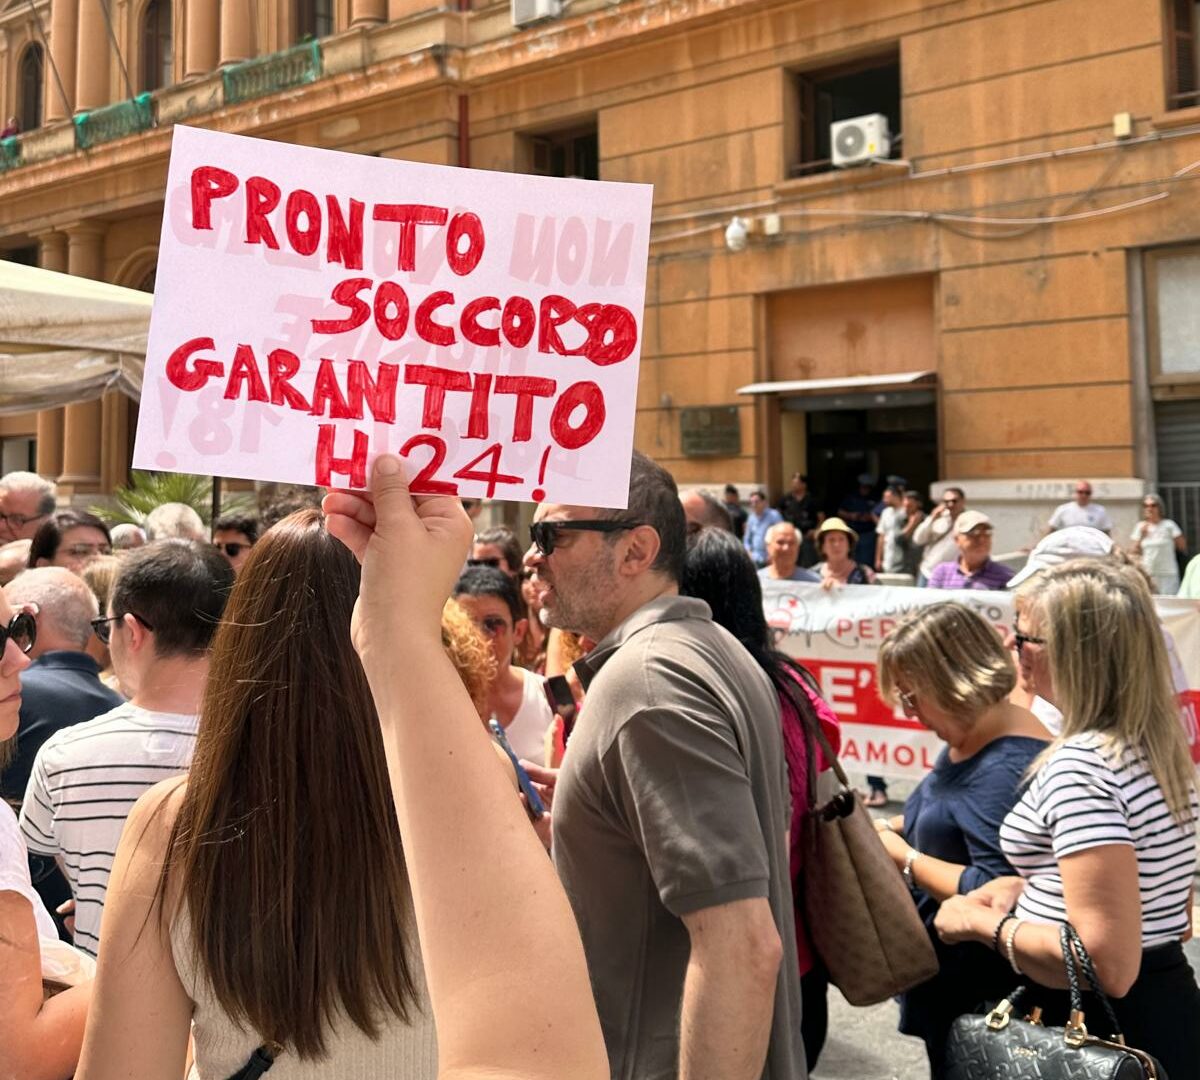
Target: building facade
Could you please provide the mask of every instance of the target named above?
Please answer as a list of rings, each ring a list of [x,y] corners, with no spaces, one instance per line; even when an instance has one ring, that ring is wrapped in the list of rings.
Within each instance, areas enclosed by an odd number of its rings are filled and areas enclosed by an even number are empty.
[[[22,130],[0,143],[0,255],[134,287],[151,287],[172,124],[178,122],[339,150],[437,163],[653,183],[655,195],[636,443],[688,484],[767,483],[776,493],[796,469],[833,505],[859,472],[903,474],[915,486],[958,481],[974,504],[995,508],[1015,544],[1080,475],[1128,519],[1144,489],[1162,487],[1174,516],[1200,530],[1200,6],[1190,0],[544,0],[549,18],[519,27],[512,16],[534,0],[435,7],[435,0],[15,0],[0,7],[0,111]],[[102,492],[125,478],[136,405],[114,396],[36,415],[0,417],[4,468],[30,461],[71,493]],[[869,122],[833,138],[836,123],[882,116],[891,142],[872,146]]]

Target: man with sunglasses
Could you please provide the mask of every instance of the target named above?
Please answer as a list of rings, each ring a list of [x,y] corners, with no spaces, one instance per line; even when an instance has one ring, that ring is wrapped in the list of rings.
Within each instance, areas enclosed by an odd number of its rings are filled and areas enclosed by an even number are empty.
[[[588,693],[554,789],[553,855],[580,929],[614,1078],[687,1076],[742,1080],[795,1080],[806,1075],[800,1036],[800,998],[786,832],[789,805],[781,742],[778,698],[765,674],[738,642],[713,622],[706,603],[677,594],[686,548],[684,513],[671,475],[640,454],[633,455],[628,508],[621,511],[543,504],[536,513],[526,560],[545,592],[543,604],[551,625],[592,637],[600,643],[574,666]]]
[[[497,667],[489,689],[487,718],[497,720],[517,756],[539,763],[545,762],[545,735],[554,718],[546,696],[544,677],[512,664],[513,655],[527,632],[527,622],[516,583],[510,575],[496,567],[479,565],[468,567],[455,585],[454,597],[489,643]]]
[[[965,494],[960,487],[947,487],[942,494],[939,506],[917,526],[912,535],[912,542],[924,549],[919,566],[917,584],[922,587],[927,585],[934,569],[939,565],[957,558],[957,545],[954,532],[954,524],[966,508]]]
[[[1066,528],[1084,526],[1098,530],[1111,536],[1113,524],[1105,507],[1100,504],[1092,502],[1093,490],[1090,482],[1081,480],[1075,483],[1073,500],[1057,506],[1050,516],[1044,535]]]
[[[32,538],[38,529],[55,510],[56,502],[56,488],[51,482],[34,473],[15,471],[0,477],[0,544]]]
[[[213,528],[213,545],[227,558],[236,576],[240,570],[256,541],[259,533],[259,521],[252,516],[228,515],[218,519]]]
[[[61,859],[76,899],[75,945],[93,955],[97,954],[102,911],[112,864],[125,820],[135,801],[155,783],[188,770],[194,748],[199,708],[208,672],[208,648],[235,578],[230,564],[210,544],[168,539],[123,554],[111,591],[107,613],[92,622],[98,637],[109,645],[113,666],[130,701],[101,716],[56,733],[42,747],[36,756],[21,812],[21,828],[31,854]]]

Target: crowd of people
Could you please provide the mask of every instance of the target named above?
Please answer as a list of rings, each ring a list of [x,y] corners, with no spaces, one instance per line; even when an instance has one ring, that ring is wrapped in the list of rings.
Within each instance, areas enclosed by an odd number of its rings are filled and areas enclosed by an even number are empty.
[[[889,475],[881,490],[871,474],[859,475],[857,489],[840,500],[836,514],[826,515],[809,489],[807,475],[793,473],[788,490],[771,506],[764,488],[753,488],[744,509],[736,485],[725,486],[722,502],[705,490],[691,490],[684,495],[690,521],[733,529],[765,577],[820,583],[829,589],[841,584],[874,584],[877,574],[906,575],[923,587],[950,589],[1004,589],[1013,570],[992,558],[994,523],[984,512],[968,509],[966,493],[956,485],[944,489],[936,507],[926,514],[921,492],[907,488],[904,477]],[[1200,598],[1200,555],[1187,564],[1187,539],[1179,525],[1167,516],[1162,497],[1151,492],[1142,498],[1142,516],[1123,545],[1150,577],[1156,594]],[[1072,500],[1054,508],[1040,538],[1068,528],[1086,526],[1112,538],[1114,526],[1106,508],[1094,501],[1090,482],[1078,481]]]
[[[1150,499],[1130,550],[1119,550],[1081,491],[1017,576],[991,560],[991,522],[951,488],[928,518],[904,483],[889,483],[878,506],[870,477],[827,518],[797,476],[783,500],[679,490],[665,469],[635,453],[627,510],[540,504],[525,546],[506,528],[477,529],[459,499],[409,496],[399,459],[381,456],[368,493],[328,492],[323,501],[203,523],[191,508],[170,504],[120,532],[87,513],[59,508],[54,486],[29,473],[0,477],[0,538],[24,550],[0,596],[0,1077],[102,1079],[123,1077],[580,1078],[799,1080],[817,1065],[826,1038],[828,974],[802,910],[810,806],[840,742],[838,719],[801,663],[777,651],[763,612],[764,580],[863,585],[907,565],[940,589],[1014,587],[1018,617],[1007,641],[967,605],[946,599],[902,620],[879,650],[879,695],[942,739],[942,754],[899,814],[877,819],[878,840],[907,884],[939,958],[939,974],[902,995],[900,1029],[925,1041],[933,1078],[944,1076],[951,1024],[1030,982],[1047,1024],[1064,1022],[1067,1004],[1057,925],[1077,928],[1130,1044],[1157,1056],[1173,1080],[1194,1075],[1200,1058],[1200,991],[1180,945],[1190,935],[1198,795],[1175,693],[1169,638],[1155,627],[1153,545],[1181,546]]]

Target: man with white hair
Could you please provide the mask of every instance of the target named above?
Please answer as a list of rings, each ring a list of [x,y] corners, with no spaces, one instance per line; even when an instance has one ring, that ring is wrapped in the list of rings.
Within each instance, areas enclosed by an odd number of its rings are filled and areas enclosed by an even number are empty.
[[[0,778],[0,791],[5,799],[21,801],[37,751],[54,732],[105,713],[122,703],[123,698],[100,682],[100,665],[85,651],[93,633],[91,622],[98,614],[97,599],[82,579],[63,567],[45,567],[24,571],[4,588],[5,597],[13,608],[26,604],[36,604],[38,631],[31,665],[21,675],[21,702],[15,756]]]
[[[784,521],[771,526],[766,534],[767,565],[758,571],[761,580],[780,580],[819,583],[821,578],[811,571],[799,567],[798,562],[800,550],[800,534],[795,525],[790,522]]]
[[[166,539],[181,539],[190,540],[206,545],[209,541],[208,531],[198,513],[191,507],[184,503],[164,503],[149,513],[144,524],[146,537],[149,542]]]
[[[132,523],[120,523],[110,529],[111,544],[114,551],[128,550],[143,546],[147,541],[146,534],[140,526]]]
[[[20,471],[14,471],[0,477],[0,543],[32,538],[40,526],[54,511],[56,504],[56,489],[54,484],[35,473]]]

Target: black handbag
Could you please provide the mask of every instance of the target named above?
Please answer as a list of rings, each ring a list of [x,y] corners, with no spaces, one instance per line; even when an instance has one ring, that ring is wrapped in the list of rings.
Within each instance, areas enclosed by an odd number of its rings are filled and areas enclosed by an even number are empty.
[[[228,1080],[256,1080],[272,1068],[275,1060],[275,1052],[269,1044],[264,1044],[255,1050],[246,1064],[236,1073],[231,1076]]]
[[[946,1080],[1069,1080],[1168,1080],[1164,1069],[1151,1055],[1125,1045],[1112,1005],[1099,986],[1091,960],[1075,928],[1066,923],[1059,929],[1072,1007],[1066,1028],[1045,1027],[1039,1022],[1040,1010],[1021,1020],[1015,1012],[1028,987],[1020,987],[985,1015],[960,1016],[953,1024],[945,1047]],[[1077,962],[1104,1010],[1110,1038],[1104,1039],[1091,1035],[1086,1028]]]

